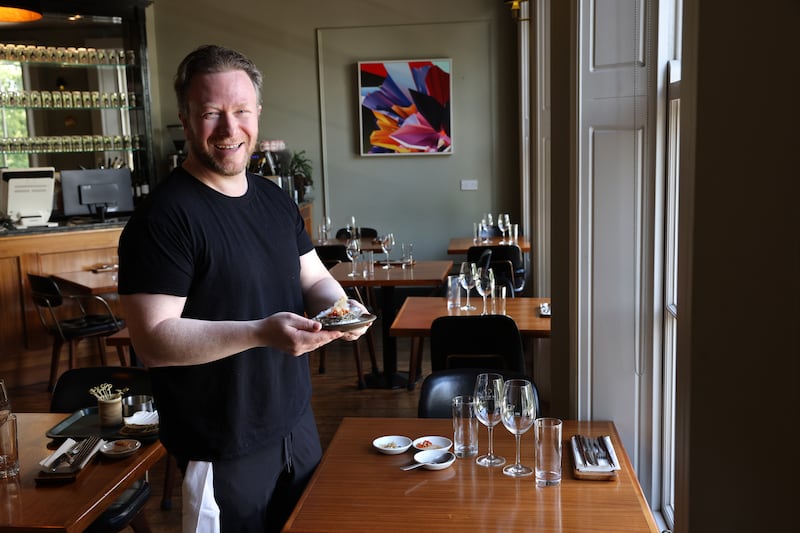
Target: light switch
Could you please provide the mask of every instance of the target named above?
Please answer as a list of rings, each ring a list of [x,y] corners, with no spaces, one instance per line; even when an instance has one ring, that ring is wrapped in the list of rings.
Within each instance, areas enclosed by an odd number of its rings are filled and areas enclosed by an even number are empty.
[[[462,180],[461,181],[461,189],[462,191],[471,190],[478,190],[478,180],[464,179]]]

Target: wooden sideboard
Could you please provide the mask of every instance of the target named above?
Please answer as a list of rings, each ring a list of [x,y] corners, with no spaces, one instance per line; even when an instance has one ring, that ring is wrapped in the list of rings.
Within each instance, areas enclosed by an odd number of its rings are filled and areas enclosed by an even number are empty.
[[[0,323],[0,376],[16,386],[48,381],[48,377],[52,339],[42,327],[32,300],[26,274],[30,272],[47,274],[91,269],[100,264],[109,263],[117,253],[118,242],[123,224],[109,226],[67,227],[31,232],[23,232],[0,235],[0,308],[2,312]],[[81,343],[78,355],[79,359],[95,357],[91,343]],[[109,300],[115,311],[119,311],[117,295],[110,295]],[[66,365],[66,347],[62,359]]]

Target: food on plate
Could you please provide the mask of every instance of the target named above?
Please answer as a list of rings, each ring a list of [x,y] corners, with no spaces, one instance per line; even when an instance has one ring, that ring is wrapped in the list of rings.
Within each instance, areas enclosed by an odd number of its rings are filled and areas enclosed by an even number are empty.
[[[382,447],[388,449],[394,449],[400,447],[394,441],[390,441],[390,442],[383,444]]]
[[[349,304],[347,296],[342,296],[333,306],[319,313],[314,319],[325,325],[336,325],[349,323],[358,321],[360,314],[360,308],[351,308]]]

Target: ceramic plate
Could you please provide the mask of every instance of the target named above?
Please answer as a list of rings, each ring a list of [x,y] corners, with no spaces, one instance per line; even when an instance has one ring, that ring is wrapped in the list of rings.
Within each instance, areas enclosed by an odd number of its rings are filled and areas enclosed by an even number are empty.
[[[411,445],[411,439],[405,436],[391,435],[377,438],[373,441],[373,447],[382,453],[390,455],[395,455],[403,453],[408,450]]]
[[[452,442],[449,438],[438,436],[423,436],[414,440],[412,444],[414,448],[420,451],[431,450],[447,450],[452,446]]]
[[[138,450],[141,446],[141,442],[134,439],[122,439],[118,440],[110,441],[102,445],[99,450],[104,456],[115,459],[119,459],[130,456]]]
[[[376,315],[366,313],[363,314],[357,319],[340,324],[324,324],[322,329],[334,331],[343,331],[343,332],[364,327],[376,320]]]
[[[422,468],[430,470],[441,470],[447,468],[452,465],[455,460],[455,456],[452,452],[441,450],[427,450],[418,452],[414,456],[414,460],[418,463],[422,463]],[[430,461],[434,460],[440,457],[443,453],[448,457],[442,462],[431,463]]]

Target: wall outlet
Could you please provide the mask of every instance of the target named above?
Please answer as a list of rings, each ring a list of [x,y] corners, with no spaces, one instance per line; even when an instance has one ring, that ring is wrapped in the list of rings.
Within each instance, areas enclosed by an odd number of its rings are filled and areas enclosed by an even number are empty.
[[[478,190],[478,180],[467,179],[463,179],[460,183],[462,191],[471,190]]]

